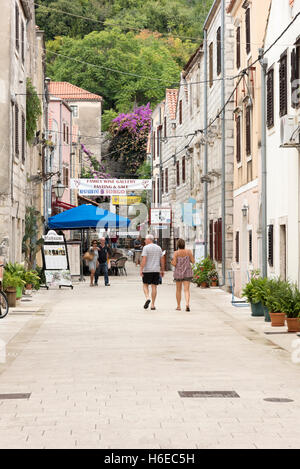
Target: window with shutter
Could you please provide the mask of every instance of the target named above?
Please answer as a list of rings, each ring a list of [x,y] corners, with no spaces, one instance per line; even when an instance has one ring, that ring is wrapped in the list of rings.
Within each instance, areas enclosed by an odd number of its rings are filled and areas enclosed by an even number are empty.
[[[63,124],[63,142],[65,142],[66,138],[66,126],[67,125]]]
[[[182,104],[182,100],[180,100],[179,105],[179,124],[181,125],[183,122],[183,114],[182,110],[183,110]]]
[[[15,33],[16,49],[19,50],[20,44],[20,21],[19,8],[17,4],[15,6]]]
[[[236,232],[235,243],[235,257],[236,263],[239,263],[240,259],[240,254],[239,237],[239,231]]]
[[[176,164],[176,172],[177,186],[181,185],[180,184],[180,172],[179,161],[177,161]]]
[[[167,136],[167,119],[168,118],[164,117],[164,138],[168,137]]]
[[[209,227],[209,246],[210,258],[213,259],[214,257],[214,224],[213,220],[210,220]]]
[[[209,47],[209,79],[210,87],[214,86],[213,85],[213,43],[211,43]]]
[[[222,70],[221,57],[221,27],[219,27],[217,31],[217,39],[216,37],[217,43],[217,74],[220,75]]]
[[[240,163],[241,161],[241,117],[239,114],[236,119],[236,157],[237,163]]]
[[[152,196],[153,202],[155,205],[156,201],[156,186],[155,181],[153,181],[152,190]]]
[[[156,157],[156,136],[155,132],[153,132],[153,136],[152,149],[153,159],[157,158]]]
[[[168,192],[168,167],[165,171],[165,190],[167,194]]]
[[[66,126],[66,141],[68,145],[69,143],[69,126]]]
[[[280,97],[279,95],[280,107],[280,117],[281,117],[287,114],[287,91],[288,93],[287,84],[287,55],[286,53],[281,57],[280,61],[279,72],[279,91]]]
[[[218,222],[215,222],[214,225],[214,258],[217,262],[218,258]]]
[[[246,152],[247,156],[251,156],[251,149],[252,151],[251,144],[251,108],[248,106],[246,109]]]
[[[272,69],[268,72],[267,77],[267,124],[268,128],[271,128],[274,124],[274,70]]]
[[[15,106],[15,156],[18,157],[19,157],[19,109],[17,103]]]
[[[22,20],[21,27],[21,54],[22,62],[24,65],[25,59],[25,28],[24,23]]]
[[[249,263],[252,263],[253,259],[253,245],[252,230],[250,230],[249,233]]]
[[[161,192],[163,195],[164,191],[164,171],[162,171],[161,174]]]
[[[182,159],[182,182],[185,183],[186,179],[186,160],[184,156]]]
[[[156,184],[157,188],[157,203],[159,204],[161,202],[160,199],[160,181],[161,180],[157,179],[157,186]]]
[[[250,9],[249,7],[246,11],[246,49],[247,54],[249,54],[251,51],[251,28],[250,13]]]
[[[25,116],[26,115],[22,114],[22,161],[23,165],[25,163],[26,155],[26,123]]]
[[[241,65],[241,31],[240,27],[237,28],[236,37],[236,65],[237,69],[240,69]]]
[[[217,259],[220,263],[222,260],[222,219],[219,219],[218,222],[218,255]]]
[[[274,263],[274,234],[273,225],[269,225],[268,230],[268,261],[270,266],[273,267]]]
[[[291,57],[291,104],[293,108],[298,108],[300,105],[300,44],[299,40],[296,44],[296,47],[292,50]]]

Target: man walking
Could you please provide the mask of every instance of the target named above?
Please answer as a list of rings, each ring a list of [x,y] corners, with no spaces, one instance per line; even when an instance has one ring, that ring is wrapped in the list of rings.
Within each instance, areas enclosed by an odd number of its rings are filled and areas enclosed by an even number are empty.
[[[165,268],[164,263],[164,259],[161,247],[155,244],[153,235],[149,235],[146,237],[145,246],[142,252],[142,259],[140,269],[141,276],[143,277],[143,288],[146,299],[144,307],[147,310],[151,302],[151,310],[155,310],[155,303],[157,295],[157,287],[160,282],[160,276],[163,277]],[[152,289],[151,294],[151,301],[150,298],[150,292],[149,290],[150,284]]]
[[[98,253],[98,260],[99,264],[96,270],[95,277],[95,286],[98,286],[98,279],[101,274],[105,275],[104,276],[105,286],[110,286],[108,274],[108,256],[111,252],[109,247],[106,245],[106,241],[104,237],[103,236],[100,240],[99,252]]]
[[[141,261],[142,245],[141,241],[141,237],[139,236],[134,242],[134,261],[137,267],[139,265]]]

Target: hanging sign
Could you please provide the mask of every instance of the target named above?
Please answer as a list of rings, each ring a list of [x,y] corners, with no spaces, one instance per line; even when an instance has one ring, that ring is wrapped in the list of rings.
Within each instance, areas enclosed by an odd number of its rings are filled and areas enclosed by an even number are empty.
[[[70,188],[78,190],[78,194],[84,196],[126,196],[128,191],[137,190],[152,190],[152,180],[140,179],[71,179],[70,184]]]
[[[69,264],[67,245],[64,236],[57,235],[56,231],[49,231],[47,235],[43,236],[44,242],[42,249],[44,268],[47,286],[69,287],[73,288]]]
[[[137,196],[112,196],[112,204],[115,205],[126,205],[124,206],[141,203],[141,197]]]
[[[170,208],[151,208],[150,215],[150,220],[151,225],[170,225],[171,223],[171,217],[172,217]]]

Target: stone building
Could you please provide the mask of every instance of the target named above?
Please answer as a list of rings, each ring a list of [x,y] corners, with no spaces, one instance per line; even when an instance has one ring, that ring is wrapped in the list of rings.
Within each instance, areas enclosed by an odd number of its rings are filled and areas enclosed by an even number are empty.
[[[207,61],[207,74],[204,78],[204,85],[207,89],[207,122],[204,122],[204,128],[208,128],[205,138],[205,148],[207,152],[207,174],[203,174],[203,180],[207,188],[207,219],[203,222],[208,224],[207,231],[208,254],[215,261],[219,274],[221,284],[228,285],[228,271],[232,269],[233,247],[233,168],[234,164],[233,115],[233,100],[229,99],[233,91],[234,83],[231,79],[234,75],[234,28],[231,16],[225,13],[224,43],[225,67],[224,91],[226,107],[225,112],[225,136],[222,131],[222,88],[223,84],[222,75],[222,5],[221,0],[215,0],[204,25],[206,44],[205,42]],[[224,144],[224,164],[222,164],[222,148]],[[222,206],[225,206],[225,220],[222,216]],[[224,182],[222,185],[222,168],[224,172]],[[225,7],[229,7],[230,1],[226,0]],[[226,233],[223,241],[223,233]],[[225,246],[225,253],[222,247]]]
[[[299,89],[300,83],[300,17],[295,18],[300,12],[300,0],[284,0],[280,2],[273,0],[270,9],[264,42],[264,50],[268,48],[289,25],[293,22],[284,35],[266,54],[267,65],[267,198],[268,250],[268,276],[279,276],[283,279],[289,279],[300,284],[300,231],[299,227],[300,211],[300,97]],[[278,23],[280,17],[280,28]]]
[[[238,86],[235,94],[234,113],[234,136],[235,147],[234,170],[234,260],[233,264],[235,277],[236,295],[240,295],[242,287],[248,282],[250,271],[256,269],[261,269],[261,251],[262,247],[261,214],[261,67],[259,62],[248,70],[241,82],[239,77],[234,81]],[[238,76],[251,63],[255,61],[258,55],[258,48],[262,47],[271,0],[246,2],[242,0],[232,0],[227,11],[232,16],[234,24],[235,50],[234,75]]]
[[[99,161],[101,161],[102,152],[101,147],[102,138],[101,131],[102,101],[102,97],[85,90],[70,83],[66,82],[50,82],[49,88],[50,94],[63,100],[68,104],[72,111],[72,121],[78,128],[80,139],[80,143],[84,145],[88,150]],[[84,166],[84,159],[82,163]]]
[[[0,21],[2,41],[0,57],[0,188],[0,246],[3,246],[2,253],[6,261],[22,261],[22,240],[25,229],[25,215],[27,206],[33,206],[38,210],[42,210],[42,183],[41,174],[42,162],[41,149],[39,145],[29,145],[26,139],[26,98],[27,78],[31,79],[32,84],[36,86],[40,95],[44,95],[44,73],[43,58],[44,54],[43,39],[43,33],[35,28],[34,3],[30,0],[14,0],[1,3],[2,8]],[[43,115],[39,122],[39,129],[42,133]]]

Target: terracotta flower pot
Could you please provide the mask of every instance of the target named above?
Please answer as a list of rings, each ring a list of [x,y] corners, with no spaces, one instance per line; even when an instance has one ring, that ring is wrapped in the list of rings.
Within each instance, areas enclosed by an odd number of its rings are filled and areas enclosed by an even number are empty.
[[[207,282],[202,282],[201,284],[201,288],[208,288],[208,286],[209,286]]]
[[[286,316],[285,313],[274,313],[270,312],[269,315],[270,313],[272,327],[284,327],[285,325]]]
[[[212,287],[217,287],[218,286],[218,282],[216,281],[212,281],[211,284]]]
[[[286,318],[288,328],[288,332],[300,332],[300,320],[297,318]]]
[[[6,296],[7,294],[8,303],[9,307],[16,307],[16,288],[10,287],[9,287],[5,290]]]

